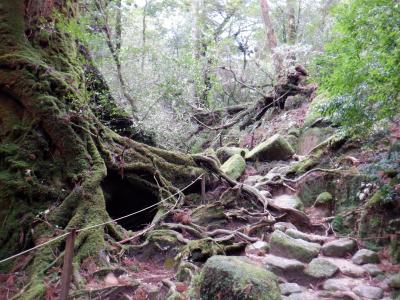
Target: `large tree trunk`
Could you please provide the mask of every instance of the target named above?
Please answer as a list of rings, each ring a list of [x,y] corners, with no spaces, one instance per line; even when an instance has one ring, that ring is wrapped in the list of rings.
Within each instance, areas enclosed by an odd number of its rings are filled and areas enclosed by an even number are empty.
[[[273,25],[270,16],[270,8],[267,0],[260,0],[261,13],[265,28],[266,32],[266,44],[269,49],[271,55],[271,59],[275,70],[275,74],[278,76],[281,72],[282,68],[282,58],[280,54],[276,52],[276,48],[278,44],[277,39]]]
[[[64,232],[67,228],[81,228],[111,220],[106,208],[104,190],[109,194],[114,192],[106,183],[130,186],[134,194],[129,195],[136,201],[141,201],[136,197],[145,197],[141,205],[146,207],[146,198],[152,204],[163,196],[188,183],[201,172],[191,157],[154,148],[120,136],[101,123],[89,107],[91,79],[86,77],[83,66],[78,62],[83,58],[73,37],[63,31],[61,25],[78,15],[78,3],[66,0],[46,1],[2,0],[0,4],[0,216],[3,221],[0,230],[0,257],[4,258],[18,251],[41,243]],[[74,262],[77,266],[87,256],[98,256],[113,240],[117,241],[123,238],[122,230],[113,223],[79,233],[76,241]],[[30,264],[30,283],[23,296],[28,299],[41,299],[45,286],[42,279],[46,271],[63,249],[62,239],[35,251]],[[111,205],[114,199],[111,194],[107,205]],[[11,266],[2,264],[0,270]],[[37,214],[49,207],[48,212]]]

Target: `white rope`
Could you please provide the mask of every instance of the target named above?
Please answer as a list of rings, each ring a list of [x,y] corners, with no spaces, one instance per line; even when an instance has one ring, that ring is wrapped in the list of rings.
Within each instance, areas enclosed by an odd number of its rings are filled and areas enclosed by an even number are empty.
[[[68,232],[61,235],[47,241],[32,248],[26,250],[14,255],[0,261],[0,264],[7,261],[20,256],[24,254],[34,250],[51,243],[55,241],[68,235],[69,235],[69,232]]]
[[[129,217],[140,213],[156,206],[167,201],[168,200],[182,192],[191,186],[204,175],[202,174],[189,184],[182,189],[173,194],[166,198],[154,204],[140,210],[124,216],[103,223],[90,226],[78,230],[75,232],[81,232],[112,223]],[[36,246],[11,256],[2,260],[0,260],[0,264],[25,254],[49,244],[57,240],[65,237],[71,233],[69,232],[68,232],[56,237]]]

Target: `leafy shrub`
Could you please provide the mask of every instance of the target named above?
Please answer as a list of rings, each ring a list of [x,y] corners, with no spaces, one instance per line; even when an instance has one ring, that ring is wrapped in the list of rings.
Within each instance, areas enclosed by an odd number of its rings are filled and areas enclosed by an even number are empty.
[[[340,5],[335,9],[336,21],[333,39],[327,44],[325,53],[316,60],[316,65],[318,72],[317,80],[322,90],[330,96],[331,101],[320,105],[321,112],[343,126],[347,130],[357,134],[365,132],[381,120],[395,116],[400,112],[399,94],[400,90],[400,5],[398,1],[388,0],[350,0]]]

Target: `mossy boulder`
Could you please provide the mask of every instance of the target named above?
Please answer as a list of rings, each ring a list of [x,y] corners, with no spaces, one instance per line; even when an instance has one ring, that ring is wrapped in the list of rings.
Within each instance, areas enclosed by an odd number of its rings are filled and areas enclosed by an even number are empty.
[[[297,239],[293,238],[278,230],[276,230],[271,236],[270,242],[271,248],[271,253],[281,256],[289,258],[293,258],[299,260],[303,262],[309,262],[318,255],[321,248],[320,244],[308,242],[301,239]]]
[[[291,158],[295,153],[291,145],[280,135],[276,134],[265,141],[259,144],[254,148],[246,155],[246,159],[254,161],[256,160],[261,161],[287,160]]]
[[[316,205],[326,205],[331,203],[333,199],[333,197],[331,193],[327,192],[322,192],[324,193],[319,194],[315,202]]]
[[[223,163],[229,159],[232,156],[236,154],[238,154],[242,156],[243,158],[249,152],[248,149],[237,147],[220,147],[216,152],[216,154],[219,160]]]
[[[361,183],[366,180],[366,176],[356,173],[351,173],[347,174],[326,174],[319,176],[311,176],[305,179],[299,188],[298,195],[306,207],[312,206],[319,195],[324,192],[329,192],[335,200],[335,212],[337,213],[347,209],[350,207],[354,207],[359,201],[357,196]]]
[[[200,299],[204,300],[219,299],[225,299],[240,300],[244,299],[265,300],[276,300],[281,299],[280,290],[278,285],[276,276],[262,267],[255,264],[245,257],[227,256],[214,256],[208,259],[202,270],[199,284],[200,286]]]
[[[227,175],[234,180],[238,179],[243,173],[244,172],[246,167],[246,163],[243,157],[239,154],[235,154],[229,158],[221,167],[221,170]]]

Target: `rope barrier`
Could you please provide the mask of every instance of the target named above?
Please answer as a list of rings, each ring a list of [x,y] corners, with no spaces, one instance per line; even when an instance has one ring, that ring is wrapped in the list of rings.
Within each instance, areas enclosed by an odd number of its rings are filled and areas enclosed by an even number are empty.
[[[166,198],[156,203],[144,208],[140,210],[118,218],[108,221],[103,223],[97,224],[80,229],[76,231],[77,233],[89,230],[115,222],[132,216],[140,213],[149,209],[157,206],[162,203],[163,203],[182,192],[191,186],[203,176],[203,174],[199,176],[189,184],[180,190]],[[11,256],[2,260],[0,260],[0,264],[25,254],[42,247],[51,243],[57,240],[65,237],[69,235],[71,233],[69,232],[68,232],[56,237],[36,246]]]

